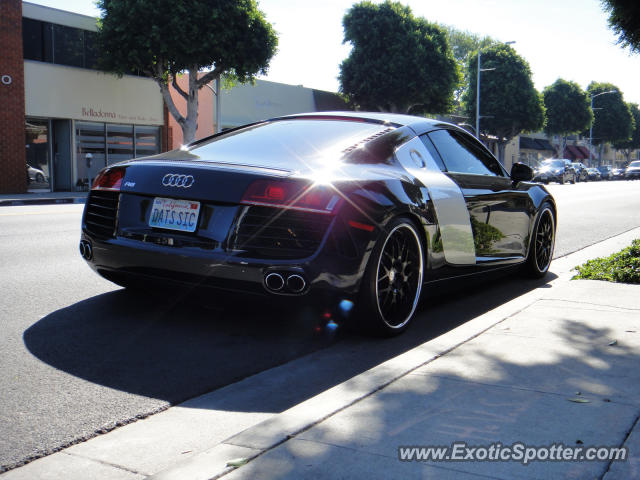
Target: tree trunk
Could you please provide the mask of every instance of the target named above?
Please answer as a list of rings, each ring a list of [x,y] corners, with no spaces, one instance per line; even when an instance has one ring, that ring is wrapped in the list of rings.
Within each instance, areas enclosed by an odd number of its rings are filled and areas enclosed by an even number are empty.
[[[188,70],[189,74],[189,84],[186,92],[180,88],[173,77],[172,84],[176,92],[186,100],[187,104],[187,108],[186,115],[182,115],[176,106],[170,93],[168,81],[165,81],[161,71],[156,73],[155,79],[159,86],[163,97],[164,102],[167,106],[169,112],[173,117],[181,128],[183,135],[183,139],[182,143],[185,145],[194,142],[197,130],[198,108],[198,96],[200,87],[197,76],[198,74],[197,67],[193,67]]]
[[[598,162],[597,160],[598,166],[602,166],[602,156],[604,147],[604,143],[600,143],[599,147],[598,156]]]
[[[566,149],[567,140],[567,136],[562,136],[560,148],[560,152],[559,153],[558,158],[564,158],[564,153]]]

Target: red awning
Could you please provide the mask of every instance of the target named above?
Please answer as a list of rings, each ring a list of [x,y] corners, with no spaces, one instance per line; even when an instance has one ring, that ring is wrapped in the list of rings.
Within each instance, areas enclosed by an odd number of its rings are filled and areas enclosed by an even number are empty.
[[[579,147],[571,145],[567,145],[564,153],[566,158],[568,158],[572,160],[582,160],[586,158],[588,158],[588,151],[585,157],[585,155],[583,151]]]
[[[575,148],[578,148],[583,155],[584,160],[589,158],[589,149],[583,146],[578,146]]]

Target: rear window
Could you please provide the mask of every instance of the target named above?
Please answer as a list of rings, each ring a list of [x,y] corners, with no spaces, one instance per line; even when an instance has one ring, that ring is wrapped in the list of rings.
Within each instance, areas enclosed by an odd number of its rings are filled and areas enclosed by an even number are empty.
[[[277,168],[287,168],[287,162],[294,158],[315,163],[339,159],[365,141],[390,130],[390,126],[360,121],[311,119],[296,119],[294,120],[282,120],[260,124],[224,134],[190,148],[190,152],[204,160],[239,163]]]
[[[634,161],[629,164],[630,167],[640,167],[640,161]]]
[[[540,164],[543,166],[559,167],[563,167],[565,164],[563,160],[545,160]]]

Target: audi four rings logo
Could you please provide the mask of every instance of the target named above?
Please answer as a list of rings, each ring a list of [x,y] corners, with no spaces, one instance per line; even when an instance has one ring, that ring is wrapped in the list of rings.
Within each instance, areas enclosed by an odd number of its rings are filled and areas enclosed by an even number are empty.
[[[195,181],[193,175],[173,174],[166,174],[162,180],[162,185],[166,187],[173,187],[188,188],[192,186]]]

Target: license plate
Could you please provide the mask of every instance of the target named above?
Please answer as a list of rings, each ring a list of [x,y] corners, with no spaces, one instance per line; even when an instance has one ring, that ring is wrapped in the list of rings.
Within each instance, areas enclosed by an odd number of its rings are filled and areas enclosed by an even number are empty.
[[[180,200],[157,197],[154,200],[149,219],[149,226],[153,227],[190,232],[194,232],[197,226],[200,207],[200,202],[187,200]]]

